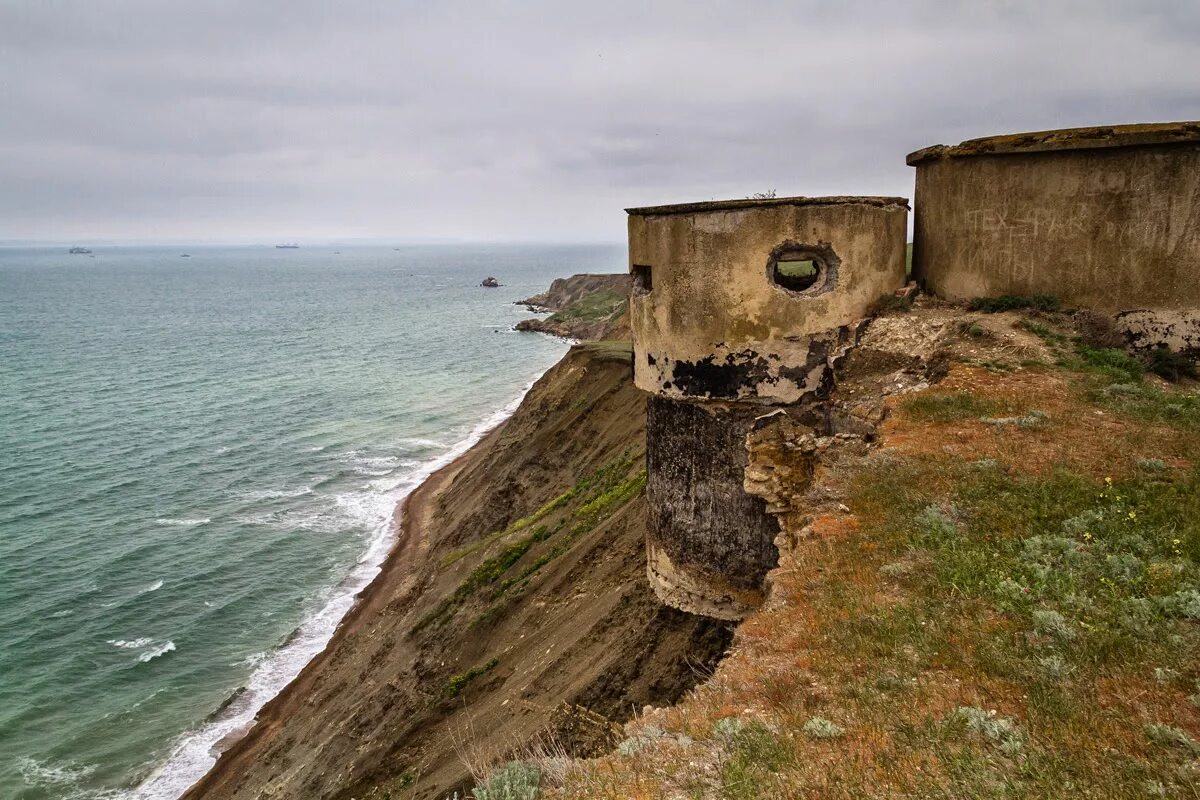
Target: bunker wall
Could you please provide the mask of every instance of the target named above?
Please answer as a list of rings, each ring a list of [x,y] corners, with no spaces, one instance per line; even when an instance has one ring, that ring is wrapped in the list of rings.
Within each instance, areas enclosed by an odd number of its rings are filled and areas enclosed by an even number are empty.
[[[765,501],[744,491],[744,475],[747,462],[746,437],[754,423],[754,408],[678,401],[651,394],[647,403],[647,495],[650,521],[647,544],[649,578],[659,597],[669,604],[686,611],[724,619],[737,619],[763,602],[762,581],[779,558],[774,541],[780,529],[775,517],[767,513]]]
[[[828,355],[846,342],[849,324],[867,315],[872,305],[904,284],[907,202],[897,198],[834,198],[827,202],[761,204],[748,207],[703,204],[695,211],[632,210],[629,220],[629,258],[636,281],[630,309],[634,338],[635,383],[645,391],[677,398],[756,399],[766,402],[794,402],[819,384]],[[802,290],[787,289],[772,280],[772,258],[798,251],[810,252],[823,269],[815,285]]]
[[[1114,311],[1140,308],[1174,309],[1200,306],[1200,141],[1167,144],[917,158],[913,275],[932,293],[954,300],[1003,295],[1054,295],[1067,305]]]

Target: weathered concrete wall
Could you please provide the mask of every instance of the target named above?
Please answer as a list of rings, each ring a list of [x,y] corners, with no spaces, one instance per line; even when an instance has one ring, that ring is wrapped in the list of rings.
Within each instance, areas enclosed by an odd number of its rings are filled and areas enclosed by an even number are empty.
[[[1021,134],[969,141],[955,147],[935,146],[909,155],[908,163],[916,167],[914,275],[931,291],[950,300],[1007,294],[1056,296],[1066,304],[1112,312],[1131,309],[1179,309],[1200,307],[1200,123],[1171,123]]]
[[[901,198],[842,198],[838,197],[716,202],[629,210],[629,258],[635,281],[630,317],[634,332],[636,385],[646,391],[674,398],[759,399],[768,402],[793,402],[821,385],[829,358],[844,350],[851,336],[847,326],[865,316],[872,304],[904,284],[907,201]],[[816,284],[802,291],[784,288],[771,280],[772,259],[783,248],[810,250],[821,268]],[[652,289],[645,291],[647,270]]]
[[[647,435],[648,496],[650,519],[647,543],[649,581],[662,601],[683,610],[724,619],[738,619],[762,603],[765,574],[776,565],[779,524],[763,498],[746,491],[747,438],[757,419],[775,406],[821,396],[829,386],[834,366],[856,342],[872,305],[904,284],[907,201],[899,198],[788,198],[759,201],[731,201],[629,210],[630,269],[635,278],[631,302],[635,383],[650,394]],[[799,282],[776,277],[776,265],[789,257],[809,262],[809,274]]]
[[[647,495],[651,529],[647,544],[649,577],[661,599],[679,609],[723,619],[737,619],[762,603],[762,580],[779,559],[774,540],[780,529],[776,518],[768,514],[764,500],[746,493],[743,485],[747,456],[745,443],[759,409],[736,405],[691,403],[651,395],[648,400],[647,429]]]

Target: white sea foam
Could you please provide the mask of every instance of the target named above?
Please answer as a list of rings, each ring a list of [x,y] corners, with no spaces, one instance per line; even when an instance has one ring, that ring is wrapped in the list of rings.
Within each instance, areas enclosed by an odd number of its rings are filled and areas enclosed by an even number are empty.
[[[342,459],[350,465],[352,471],[356,474],[368,477],[381,477],[391,474],[401,465],[402,461],[398,456],[351,456]]]
[[[148,593],[156,591],[160,589],[164,584],[163,580],[158,580],[144,588],[138,592],[139,595]]]
[[[130,640],[107,640],[108,644],[121,649],[139,650],[138,659],[139,663],[145,663],[175,650],[177,646],[170,640],[159,642],[147,636]]]
[[[239,493],[239,496],[246,499],[257,501],[275,499],[281,499],[301,497],[313,493],[314,486],[301,486],[303,487],[251,491]]]
[[[146,647],[153,644],[154,640],[150,638],[139,638],[131,640],[108,640],[107,643],[118,648],[129,649],[138,649]]]
[[[44,787],[56,787],[60,788],[76,783],[92,774],[97,768],[93,765],[77,765],[72,762],[57,766],[53,766],[29,757],[25,757],[18,760],[18,768],[24,781],[31,786]]]
[[[269,657],[270,654],[265,652],[260,652],[249,655],[231,665],[236,666],[255,668]]]
[[[187,527],[201,525],[211,522],[211,518],[184,518],[180,519],[174,518],[157,518],[155,521],[156,524],[164,526],[170,526]]]
[[[343,513],[369,522],[373,534],[360,558],[343,581],[326,592],[323,606],[303,623],[284,645],[257,664],[237,700],[199,728],[181,737],[166,760],[138,787],[122,796],[122,800],[174,800],[204,775],[216,760],[218,744],[247,730],[261,707],[294,679],[309,661],[324,649],[341,620],[354,604],[354,598],[378,573],[395,540],[393,514],[397,504],[433,473],[464,453],[514,412],[535,381],[531,381],[515,399],[479,423],[469,435],[451,447],[431,440],[406,440],[424,442],[423,446],[446,448],[442,454],[425,462],[383,491],[373,486],[368,492],[338,495],[335,501]]]
[[[399,440],[398,444],[407,449],[419,449],[444,448],[449,445],[445,442],[427,438],[412,437]]]
[[[158,646],[141,653],[138,658],[139,662],[145,663],[176,650],[176,646],[173,641],[169,640]]]

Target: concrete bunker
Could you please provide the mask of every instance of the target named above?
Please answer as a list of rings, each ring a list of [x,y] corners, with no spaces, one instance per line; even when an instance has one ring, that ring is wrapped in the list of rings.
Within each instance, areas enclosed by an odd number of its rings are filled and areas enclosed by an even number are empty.
[[[1003,295],[1054,295],[1066,305],[1110,312],[1133,346],[1200,350],[1200,320],[1192,310],[1200,306],[1200,121],[1084,128],[1004,135],[966,141],[956,146],[935,145],[909,154],[907,163],[916,168],[913,276],[930,292],[950,300]]]
[[[781,405],[824,396],[831,384],[833,365],[852,347],[874,303],[904,284],[908,204],[902,197],[796,197],[727,201],[628,209],[630,273],[635,277],[630,309],[633,332],[635,385],[648,393],[647,463],[650,530],[647,545],[649,580],[663,602],[687,611],[725,619],[738,619],[763,602],[763,579],[779,558],[774,543],[779,526],[762,499],[745,492],[746,438],[756,419]]]
[[[832,290],[836,285],[839,261],[831,246],[806,244],[787,241],[776,247],[772,252],[767,265],[769,279],[777,286],[786,290],[811,296]]]

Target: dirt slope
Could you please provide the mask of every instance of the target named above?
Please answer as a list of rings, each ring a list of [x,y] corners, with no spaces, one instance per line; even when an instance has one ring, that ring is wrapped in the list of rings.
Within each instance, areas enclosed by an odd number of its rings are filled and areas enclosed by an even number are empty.
[[[644,399],[631,387],[628,344],[606,342],[576,347],[533,388],[515,415],[459,460],[435,475],[408,500],[396,551],[328,647],[260,716],[260,721],[187,796],[189,800],[273,797],[297,798],[438,797],[470,785],[468,763],[481,765],[515,752],[541,731],[554,729],[557,740],[583,755],[612,744],[609,720],[622,721],[646,704],[674,702],[722,654],[731,634],[725,626],[664,608],[656,602],[644,579]]]

